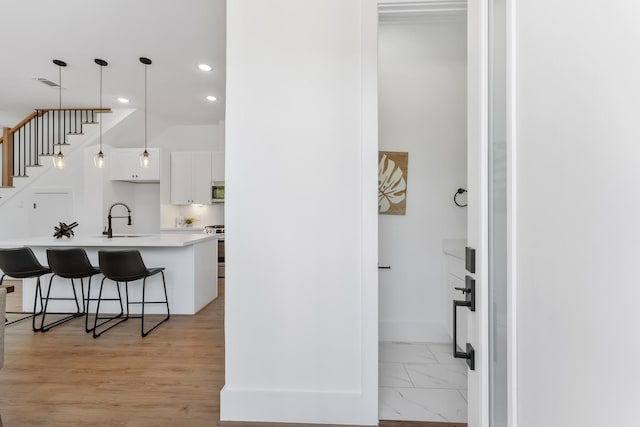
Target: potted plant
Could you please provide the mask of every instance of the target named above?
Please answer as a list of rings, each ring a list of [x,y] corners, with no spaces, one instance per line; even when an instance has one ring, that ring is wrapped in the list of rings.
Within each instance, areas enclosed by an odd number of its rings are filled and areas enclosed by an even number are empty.
[[[193,217],[185,217],[183,221],[184,221],[185,228],[186,227],[192,227],[193,223],[197,220]]]

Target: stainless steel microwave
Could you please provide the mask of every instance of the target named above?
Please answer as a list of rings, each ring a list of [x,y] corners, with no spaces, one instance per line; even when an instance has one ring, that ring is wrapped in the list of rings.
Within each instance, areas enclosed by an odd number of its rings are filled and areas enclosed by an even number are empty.
[[[211,199],[212,203],[220,203],[224,202],[225,186],[225,185],[224,181],[214,181],[212,184]]]

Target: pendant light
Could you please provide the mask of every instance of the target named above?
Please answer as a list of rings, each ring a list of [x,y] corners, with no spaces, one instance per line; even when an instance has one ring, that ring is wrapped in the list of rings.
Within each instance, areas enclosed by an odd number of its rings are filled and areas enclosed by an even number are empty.
[[[99,121],[99,153],[96,154],[93,159],[94,163],[94,166],[101,169],[105,167],[104,155],[102,151],[102,114]],[[103,68],[109,64],[107,62],[101,59],[96,59],[93,61],[100,66],[100,88],[99,107],[102,111],[102,102],[103,96],[102,92],[103,86]]]
[[[53,164],[54,168],[58,169],[62,169],[65,167],[64,156],[61,150],[62,145],[64,144],[66,139],[65,135],[62,135],[62,139],[58,138],[58,142],[59,150],[58,154],[53,157]],[[59,74],[59,108],[58,115],[62,114],[62,101],[61,103],[62,96],[62,92],[61,71],[62,67],[66,67],[67,66],[66,62],[56,59],[52,62],[58,66]],[[60,127],[57,132],[60,136]]]
[[[145,84],[144,95],[144,115],[145,113],[144,122],[144,152],[139,156],[140,163],[141,168],[148,168],[150,164],[151,160],[150,154],[147,150],[147,66],[153,62],[149,58],[143,57],[138,58],[145,67],[145,76],[144,80]]]

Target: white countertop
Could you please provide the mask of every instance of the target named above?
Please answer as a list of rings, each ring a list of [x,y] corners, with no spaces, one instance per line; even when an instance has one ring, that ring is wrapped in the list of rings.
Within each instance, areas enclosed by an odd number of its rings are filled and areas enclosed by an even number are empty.
[[[191,232],[192,233],[203,232],[204,228],[205,227],[163,227],[165,228],[160,228],[160,231],[178,231],[187,233]]]
[[[69,238],[64,238],[58,239],[48,236],[27,238],[0,242],[0,246],[6,247],[11,246],[48,247],[132,247],[136,248],[141,247],[182,247],[191,245],[210,240],[217,240],[219,237],[215,234],[207,234],[195,232],[188,234],[184,233],[164,234],[139,234],[115,235],[110,239],[105,236],[99,235],[80,235]]]
[[[459,259],[464,260],[465,258],[465,254],[466,238],[459,238],[457,239],[443,239],[442,244],[442,249],[445,254]]]

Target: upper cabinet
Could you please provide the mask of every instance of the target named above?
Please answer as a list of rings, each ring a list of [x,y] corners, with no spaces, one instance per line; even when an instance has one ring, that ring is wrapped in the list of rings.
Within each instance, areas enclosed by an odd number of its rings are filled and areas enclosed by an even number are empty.
[[[115,149],[110,152],[107,160],[110,165],[110,176],[111,180],[119,181],[140,182],[159,182],[160,178],[160,149],[156,148],[148,148],[147,150],[151,157],[151,162],[148,168],[141,168],[139,158],[143,151],[143,148],[127,148],[125,149]]]
[[[212,152],[212,181],[225,181],[225,152]]]
[[[212,159],[212,152],[172,152],[170,171],[171,181],[170,192],[171,204],[181,205],[184,204],[211,204]]]

